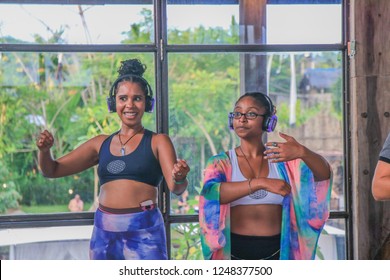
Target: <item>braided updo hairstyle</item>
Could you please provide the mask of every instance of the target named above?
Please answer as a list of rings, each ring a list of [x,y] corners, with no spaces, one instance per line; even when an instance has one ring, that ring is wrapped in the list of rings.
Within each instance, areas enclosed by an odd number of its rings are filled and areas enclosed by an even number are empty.
[[[144,73],[147,68],[145,64],[141,63],[142,62],[138,59],[131,59],[120,62],[122,63],[118,70],[118,77],[130,74],[142,77]]]
[[[120,62],[122,63],[118,70],[118,76],[117,80],[115,84],[115,95],[116,93],[116,89],[118,85],[120,82],[125,81],[135,82],[139,84],[145,93],[146,96],[150,95],[148,86],[149,86],[148,82],[142,77],[144,73],[147,68],[145,64],[141,63],[142,62],[138,59],[131,59]]]

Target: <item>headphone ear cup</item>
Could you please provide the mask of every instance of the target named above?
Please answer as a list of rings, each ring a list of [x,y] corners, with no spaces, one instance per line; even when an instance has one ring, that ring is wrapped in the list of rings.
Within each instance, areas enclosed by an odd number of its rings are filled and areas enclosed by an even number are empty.
[[[277,122],[277,116],[275,115],[270,115],[272,116],[268,116],[264,119],[262,127],[263,131],[269,132],[273,132],[276,126]]]
[[[277,122],[277,117],[275,114],[275,108],[269,96],[265,94],[263,94],[264,98],[267,100],[269,107],[269,115],[268,115],[265,117],[264,118],[262,126],[262,130],[268,132],[273,132],[276,126]]]
[[[110,96],[106,98],[108,110],[110,114],[111,113],[116,112],[116,104],[115,97],[111,96]]]
[[[269,117],[268,115],[264,117],[262,124],[262,129],[263,131],[267,131],[267,127],[269,122]]]
[[[116,85],[117,81],[115,81],[111,87],[109,92],[109,96],[106,98],[108,110],[109,113],[113,113],[116,112],[116,102],[115,95],[113,93],[114,89]]]
[[[233,114],[231,113],[229,113],[228,118],[228,126],[230,130],[234,130],[233,123]]]
[[[145,108],[145,112],[151,113],[152,111],[153,113],[155,100],[153,97],[147,96],[146,95]]]

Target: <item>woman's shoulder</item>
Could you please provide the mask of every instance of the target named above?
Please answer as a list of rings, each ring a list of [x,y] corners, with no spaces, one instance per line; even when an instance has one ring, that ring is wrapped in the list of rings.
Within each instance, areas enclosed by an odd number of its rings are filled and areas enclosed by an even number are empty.
[[[145,129],[145,134],[150,135],[152,136],[153,141],[157,141],[158,142],[163,141],[163,142],[167,141],[171,142],[170,136],[164,133],[159,133],[149,130]]]
[[[221,152],[213,156],[215,159],[221,159],[219,160],[229,159],[229,151],[223,151],[225,152]]]
[[[116,133],[109,135],[105,134],[101,134],[93,137],[87,142],[89,142],[96,146],[96,147],[100,148],[101,145],[109,138],[116,134]]]
[[[171,149],[173,148],[173,144],[170,138],[167,134],[161,133],[157,133],[149,130],[145,130],[145,134],[148,135],[150,135],[151,139],[152,147],[154,149]]]
[[[221,163],[230,163],[230,159],[228,155],[228,152],[223,152],[216,154],[212,156],[208,159],[208,164],[218,162]]]
[[[91,138],[79,145],[76,149],[77,149],[80,151],[86,152],[87,151],[92,152],[98,154],[105,140],[109,138],[110,135],[100,134],[101,135],[97,135]]]
[[[95,136],[92,138],[90,139],[92,140],[100,142],[102,142],[111,137],[112,137],[118,133],[119,132],[116,132],[112,134],[100,134],[96,136]]]

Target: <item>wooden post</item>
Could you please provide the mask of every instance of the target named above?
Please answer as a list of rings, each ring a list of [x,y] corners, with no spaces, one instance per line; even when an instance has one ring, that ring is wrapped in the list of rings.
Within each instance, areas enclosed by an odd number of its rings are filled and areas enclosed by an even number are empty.
[[[351,114],[351,167],[353,200],[352,204],[353,218],[353,229],[354,259],[368,259],[383,258],[386,254],[386,241],[390,235],[390,202],[376,202],[373,198],[371,191],[371,183],[380,150],[390,129],[390,53],[387,49],[390,45],[390,39],[388,35],[390,28],[390,3],[386,0],[350,0],[350,41],[356,41],[356,50],[355,55],[350,57],[350,75],[349,79],[351,100],[350,104]]]
[[[240,44],[266,44],[266,0],[239,0],[240,17],[239,21],[240,29]],[[265,55],[253,54],[243,54],[240,61],[241,79],[241,94],[250,91],[260,91],[266,94],[267,88],[267,67],[266,69],[267,61]]]

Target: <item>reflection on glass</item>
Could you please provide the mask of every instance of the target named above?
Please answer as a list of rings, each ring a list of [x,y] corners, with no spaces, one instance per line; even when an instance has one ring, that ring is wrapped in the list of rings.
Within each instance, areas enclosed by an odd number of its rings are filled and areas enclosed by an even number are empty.
[[[179,224],[171,224],[171,259],[176,260],[202,260],[203,258],[200,241],[199,229],[199,225],[196,223],[183,223]]]
[[[37,44],[131,44],[150,43],[154,41],[153,9],[153,5],[136,5],[132,4],[122,5],[36,5],[0,4],[0,17],[1,21],[0,30],[0,42],[5,44],[9,43],[18,44],[28,43]]]
[[[252,56],[262,57],[267,63],[265,69],[259,68],[252,71],[245,58],[246,54],[219,53],[215,54],[170,54],[169,59],[169,114],[170,134],[180,158],[188,160],[191,167],[189,175],[190,183],[188,187],[190,199],[195,198],[202,186],[205,161],[210,157],[238,145],[238,139],[228,128],[228,113],[233,109],[233,103],[243,91],[265,87],[276,107],[278,119],[276,131],[267,135],[269,140],[282,141],[278,134],[279,131],[295,137],[299,142],[324,156],[331,164],[334,173],[331,210],[345,210],[344,199],[343,146],[342,107],[342,72],[339,52],[306,53],[250,54]],[[172,196],[173,213],[178,213],[178,199]],[[244,71],[251,72],[251,76],[243,75]]]
[[[110,134],[118,130],[120,126],[117,114],[108,114],[106,101],[111,85],[118,76],[114,71],[123,59],[138,58],[148,66],[144,77],[154,85],[154,63],[153,54],[127,53],[110,54],[104,53],[43,53],[3,52],[0,67],[0,97],[1,139],[7,145],[0,145],[0,214],[24,214],[69,212],[69,202],[78,194],[83,201],[83,211],[95,211],[99,186],[95,167],[76,175],[55,179],[48,179],[42,176],[38,167],[35,140],[42,130],[48,128],[54,132],[55,144],[51,150],[56,159],[87,140],[99,134]],[[144,114],[143,125],[149,129],[155,131],[155,114]]]
[[[89,260],[89,242],[92,232],[93,225],[89,226],[78,226],[56,227],[20,228],[0,230],[0,259],[13,260]]]
[[[321,234],[318,242],[318,246],[316,255],[316,259],[333,260],[346,260],[346,239],[345,224],[345,220],[337,219],[332,219],[327,222]]]
[[[298,5],[294,3],[290,4],[264,5],[262,1],[240,2],[236,5],[231,3],[215,5],[210,4],[198,5],[195,0],[193,5],[176,4],[176,1],[168,1],[167,12],[168,40],[169,44],[338,44],[342,43],[342,12],[341,1],[336,4],[323,4],[319,1],[315,4]]]

